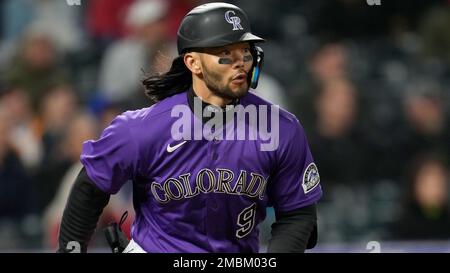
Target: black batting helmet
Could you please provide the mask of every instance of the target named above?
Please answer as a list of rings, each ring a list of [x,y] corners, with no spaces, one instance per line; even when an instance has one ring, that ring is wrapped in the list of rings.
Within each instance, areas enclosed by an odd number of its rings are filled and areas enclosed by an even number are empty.
[[[264,42],[265,40],[251,33],[250,24],[247,16],[243,10],[236,6],[231,4],[218,2],[201,5],[191,10],[183,19],[178,30],[177,37],[177,41],[178,53],[181,54],[192,48],[211,47],[216,47],[243,41],[256,42]]]

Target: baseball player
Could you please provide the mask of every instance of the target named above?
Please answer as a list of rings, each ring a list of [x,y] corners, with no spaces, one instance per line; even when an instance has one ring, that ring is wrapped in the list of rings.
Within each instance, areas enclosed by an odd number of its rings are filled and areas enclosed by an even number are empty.
[[[179,56],[175,58],[169,71],[165,74],[151,76],[143,81],[148,96],[156,103],[151,107],[123,113],[115,118],[98,140],[84,142],[81,160],[84,167],[76,179],[64,212],[59,235],[59,252],[65,252],[70,241],[78,241],[84,253],[103,208],[107,205],[110,195],[117,193],[127,181],[133,182],[135,217],[131,234],[131,240],[125,252],[260,252],[258,224],[265,219],[266,208],[273,205],[277,218],[272,227],[272,235],[267,252],[302,252],[315,245],[317,236],[316,203],[322,195],[319,174],[310,151],[302,126],[294,116],[249,92],[249,88],[256,88],[263,59],[263,51],[258,45],[265,40],[251,33],[248,17],[239,7],[225,3],[210,3],[196,7],[185,16],[179,28],[177,42]],[[268,133],[263,128],[279,132],[272,144],[267,147]],[[236,118],[243,111],[252,115]],[[238,138],[243,129],[250,133]],[[266,109],[266,111],[250,111],[249,109]],[[257,137],[250,138],[251,132],[256,132]]]

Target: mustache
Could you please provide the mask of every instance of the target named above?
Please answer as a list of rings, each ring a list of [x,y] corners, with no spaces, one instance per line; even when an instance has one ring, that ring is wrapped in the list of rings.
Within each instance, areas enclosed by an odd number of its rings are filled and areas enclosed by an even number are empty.
[[[231,77],[231,81],[242,77],[242,78],[246,78],[248,74],[245,70],[242,70],[236,73]]]

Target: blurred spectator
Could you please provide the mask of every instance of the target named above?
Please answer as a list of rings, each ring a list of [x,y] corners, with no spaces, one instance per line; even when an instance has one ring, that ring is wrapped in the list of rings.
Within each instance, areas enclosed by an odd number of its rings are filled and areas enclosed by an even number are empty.
[[[69,144],[63,141],[71,120],[77,111],[78,107],[76,98],[74,92],[71,87],[62,85],[50,89],[42,101],[41,112],[41,132],[44,151],[43,160],[36,178],[38,185],[39,183],[38,191],[40,199],[39,208],[40,213],[45,208],[53,197],[58,187],[63,175],[71,165],[71,158],[65,145]]]
[[[125,19],[127,8],[136,0],[88,0],[87,3],[87,8],[86,15],[88,33],[93,37],[96,42],[111,42],[122,37],[125,32],[124,19]]]
[[[337,42],[327,43],[319,47],[312,57],[310,63],[310,67],[312,74],[313,79],[318,82],[324,82],[335,78],[339,78],[346,77],[348,72],[348,60],[347,51],[344,44]]]
[[[360,123],[361,131],[360,140],[363,144],[364,148],[364,170],[365,178],[368,182],[373,183],[384,181],[398,185],[402,175],[405,163],[409,160],[411,156],[408,152],[406,147],[409,141],[409,137],[401,111],[402,107],[400,99],[392,94],[392,89],[385,89],[384,85],[374,83],[373,85],[363,87],[367,93],[361,94],[363,98],[361,106],[362,111],[360,111],[359,116],[362,122]]]
[[[0,41],[17,40],[18,36],[23,33],[34,18],[35,14],[36,2],[38,1],[32,0],[5,0],[0,3],[1,20],[0,27]]]
[[[334,79],[324,83],[315,101],[316,119],[315,126],[310,133],[309,140],[314,157],[319,169],[321,177],[321,181],[329,188],[337,184],[359,182],[362,170],[362,154],[361,147],[358,143],[357,129],[356,125],[358,114],[358,102],[356,90],[352,83],[345,79]]]
[[[14,54],[17,46],[17,43],[23,33],[27,28],[29,24],[33,21],[36,3],[38,1],[28,0],[4,0],[0,2],[0,74],[5,70]]]
[[[54,135],[59,134],[65,130],[68,125],[68,121],[72,118],[78,107],[78,103],[75,91],[70,85],[55,85],[50,88],[43,97],[40,107],[40,115],[42,123],[43,135],[47,133],[54,134]]]
[[[448,31],[450,28],[450,6],[448,2],[444,5],[437,6],[426,13],[421,21],[419,29],[419,33],[423,40],[423,52],[426,57],[432,57],[438,60],[446,62],[448,64],[450,64],[450,31]]]
[[[112,44],[107,50],[103,58],[99,75],[99,89],[108,102],[112,102],[127,101],[129,108],[143,107],[149,105],[145,98],[141,84],[141,80],[144,76],[143,71],[150,73],[156,73],[168,70],[172,56],[175,52],[175,48],[174,44],[168,41],[166,36],[167,26],[167,22],[168,4],[161,0],[140,0],[133,3],[130,7],[127,14],[126,21],[131,31],[129,36]]]
[[[449,183],[449,172],[444,162],[440,157],[430,154],[415,157],[409,166],[408,172],[406,176],[407,187],[405,187],[405,199],[402,212],[397,222],[393,226],[391,231],[393,239],[402,240],[415,240],[450,239]]]
[[[97,81],[100,62],[108,46],[127,35],[127,31],[125,23],[126,14],[129,7],[135,0],[90,0],[83,2],[84,12],[84,20],[83,24],[88,43],[86,47],[70,56],[68,56],[68,60],[75,72],[78,72],[75,76],[80,84],[76,88],[83,92],[85,97],[89,98],[91,93],[98,88]]]
[[[406,121],[408,126],[408,139],[405,145],[403,153],[409,156],[413,156],[423,152],[434,151],[445,152],[448,160],[450,160],[450,148],[449,144],[450,136],[450,129],[444,103],[443,91],[435,81],[421,79],[417,79],[407,88],[404,100],[404,113],[406,117]]]
[[[292,100],[292,109],[307,130],[306,131],[315,130],[311,127],[314,127],[314,113],[316,112],[313,101],[319,91],[320,86],[325,84],[329,81],[341,78],[348,78],[348,69],[349,63],[347,49],[343,43],[337,42],[333,42],[331,43],[325,43],[317,47],[315,51],[309,56],[308,66],[304,73],[299,76],[295,83],[294,92]]]
[[[29,94],[33,111],[37,111],[41,99],[52,85],[64,83],[68,80],[63,70],[63,67],[58,64],[57,55],[53,43],[48,36],[41,33],[28,33],[17,53],[17,55],[10,65],[10,68],[5,71],[5,81],[10,85],[23,89]]]
[[[40,163],[43,151],[41,142],[40,141],[40,136],[37,131],[35,119],[32,113],[29,97],[28,96],[23,89],[11,87],[6,87],[0,99],[0,108],[3,108],[8,114],[9,112],[11,126],[10,137],[11,144],[17,151],[22,162],[28,171],[35,171],[35,169]]]
[[[176,41],[177,34],[178,28],[184,16],[193,8],[203,3],[209,1],[201,0],[168,0],[170,9],[168,19],[168,37],[175,41]]]
[[[0,108],[0,183],[1,187],[0,194],[1,195],[0,202],[0,219],[8,218],[17,220],[20,219],[30,212],[31,208],[29,206],[33,205],[33,189],[26,171],[17,154],[13,149],[9,141],[9,136],[11,129],[10,117],[4,110],[3,108]],[[24,200],[28,200],[25,203]]]
[[[33,241],[29,240],[26,224],[27,220],[34,211],[35,199],[35,193],[33,185],[26,171],[17,154],[10,144],[9,139],[11,129],[10,118],[9,114],[4,109],[0,107],[0,249],[9,248],[17,249],[29,247],[33,245]]]
[[[28,27],[28,31],[44,33],[54,42],[54,46],[63,52],[79,50],[83,46],[86,44],[84,30],[81,24],[82,10],[81,6],[68,6],[67,1],[55,0],[39,0],[35,1],[34,14],[34,19]]]

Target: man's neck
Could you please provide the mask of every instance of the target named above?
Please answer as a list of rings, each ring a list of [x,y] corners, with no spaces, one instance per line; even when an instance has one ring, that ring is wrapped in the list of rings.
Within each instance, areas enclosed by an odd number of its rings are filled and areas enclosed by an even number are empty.
[[[225,107],[221,107],[212,105],[205,101],[200,99],[200,103],[194,100],[199,100],[199,98],[194,90],[192,86],[187,92],[187,98],[189,106],[193,113],[205,123],[206,123],[214,117],[218,115],[222,115],[222,121],[227,122],[231,120],[228,115],[234,115],[234,108]],[[232,101],[232,105],[236,106],[239,102],[239,100]],[[201,110],[200,108],[195,108],[201,106]]]
[[[215,106],[222,107],[222,108],[231,103],[232,103],[232,100],[223,98],[216,95],[207,87],[203,81],[199,81],[193,80],[193,89],[195,93],[202,101]]]

